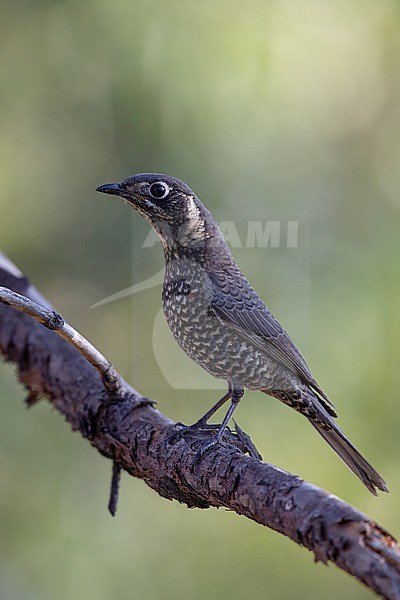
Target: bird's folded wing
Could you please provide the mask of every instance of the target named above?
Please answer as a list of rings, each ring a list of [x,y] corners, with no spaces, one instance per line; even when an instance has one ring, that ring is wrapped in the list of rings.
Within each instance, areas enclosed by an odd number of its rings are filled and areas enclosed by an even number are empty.
[[[236,296],[236,302],[230,302],[232,296],[228,297],[220,288],[214,290],[210,304],[210,309],[212,313],[234,329],[243,338],[256,346],[272,358],[298,375],[303,382],[307,384],[332,407],[334,405],[327,397],[314,378],[304,358],[290,337],[257,295],[252,288],[243,290],[244,294],[242,303],[240,296]]]

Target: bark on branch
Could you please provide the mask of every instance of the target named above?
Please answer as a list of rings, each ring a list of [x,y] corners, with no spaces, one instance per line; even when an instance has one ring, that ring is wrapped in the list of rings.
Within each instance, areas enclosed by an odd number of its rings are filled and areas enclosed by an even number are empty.
[[[0,285],[24,296],[43,307],[41,324],[32,319],[37,307],[4,290],[0,290],[0,353],[16,365],[20,381],[29,389],[28,403],[32,403],[44,396],[63,414],[74,430],[79,430],[100,453],[114,462],[114,492],[118,486],[118,475],[121,468],[130,474],[143,480],[163,497],[185,503],[190,507],[207,508],[211,506],[225,507],[284,534],[292,540],[314,552],[316,560],[334,563],[386,599],[400,600],[400,549],[394,538],[374,521],[340,499],[294,475],[242,453],[243,442],[231,436],[199,458],[199,449],[209,434],[203,431],[189,431],[168,419],[118,375],[107,361],[55,313],[50,305],[5,256],[0,254]],[[87,355],[87,348],[93,349],[94,353]],[[114,509],[115,497],[109,502]]]

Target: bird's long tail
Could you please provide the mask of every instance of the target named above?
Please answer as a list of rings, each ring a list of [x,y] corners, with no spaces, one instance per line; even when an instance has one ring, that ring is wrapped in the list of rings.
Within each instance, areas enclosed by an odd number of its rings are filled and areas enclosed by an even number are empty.
[[[333,410],[326,406],[324,401],[317,397],[313,392],[302,390],[301,394],[290,397],[286,393],[283,398],[281,395],[275,394],[281,400],[308,418],[312,425],[344,462],[363,483],[373,495],[377,495],[376,489],[386,492],[389,491],[385,482],[379,474],[365,458],[360,453],[341,430],[332,417],[336,415]]]
[[[376,488],[385,492],[389,491],[385,482],[379,474],[365,458],[359,452],[336,424],[329,418],[331,422],[329,429],[315,421],[310,419],[310,422],[318,432],[333,449],[345,463],[360,479],[373,495],[377,495]]]

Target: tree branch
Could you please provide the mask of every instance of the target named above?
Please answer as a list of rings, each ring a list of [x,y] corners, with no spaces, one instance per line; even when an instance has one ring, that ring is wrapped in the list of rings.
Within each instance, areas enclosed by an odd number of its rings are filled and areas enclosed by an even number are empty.
[[[111,393],[120,394],[127,391],[128,384],[126,384],[110,362],[89,342],[63,319],[60,314],[44,306],[42,306],[25,296],[19,294],[6,287],[0,287],[0,301],[4,304],[17,309],[32,317],[47,328],[58,333],[63,338],[67,341],[86,358],[89,363],[96,368],[100,375],[107,390]]]
[[[4,289],[0,290],[0,351],[6,359],[16,364],[20,380],[29,390],[29,404],[44,396],[64,415],[74,429],[80,431],[100,453],[113,461],[113,491],[109,506],[115,510],[120,468],[143,480],[163,497],[185,503],[190,507],[207,508],[211,506],[225,507],[284,534],[292,540],[314,552],[317,561],[331,561],[386,599],[400,600],[400,549],[394,538],[370,518],[331,494],[287,472],[242,453],[243,445],[231,436],[199,458],[199,450],[209,433],[189,430],[165,417],[149,401],[132,388],[118,374],[109,382],[110,365],[107,360],[58,316],[49,304],[5,256],[0,254],[0,284],[41,305],[41,323],[50,327],[50,331],[30,317],[38,308]],[[88,354],[89,346],[96,352]]]

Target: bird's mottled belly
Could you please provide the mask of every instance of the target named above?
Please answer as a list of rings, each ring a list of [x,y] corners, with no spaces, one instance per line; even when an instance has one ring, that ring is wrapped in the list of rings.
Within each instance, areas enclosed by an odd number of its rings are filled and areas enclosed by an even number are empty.
[[[214,376],[227,380],[233,380],[250,389],[274,389],[281,386],[286,376],[281,367],[255,346],[243,339],[228,325],[223,322],[210,310],[206,287],[190,280],[177,278],[173,281],[167,279],[164,284],[163,295],[163,307],[167,322],[176,340],[183,350],[197,363]]]

